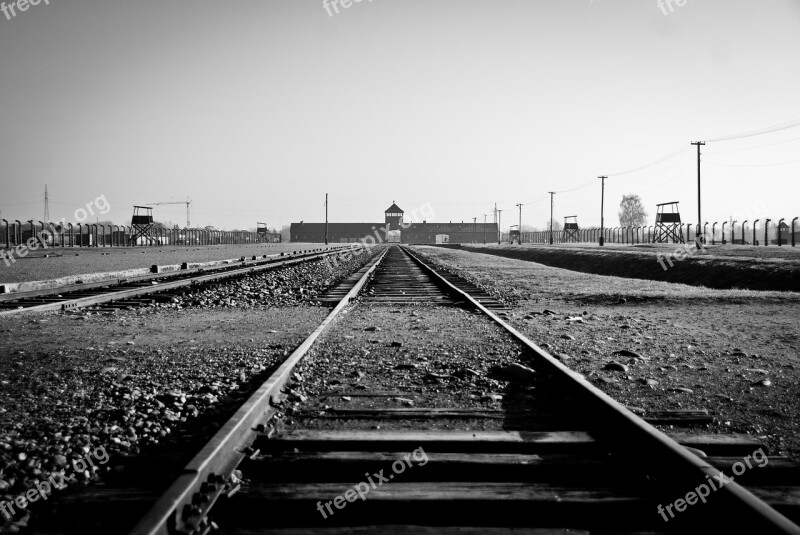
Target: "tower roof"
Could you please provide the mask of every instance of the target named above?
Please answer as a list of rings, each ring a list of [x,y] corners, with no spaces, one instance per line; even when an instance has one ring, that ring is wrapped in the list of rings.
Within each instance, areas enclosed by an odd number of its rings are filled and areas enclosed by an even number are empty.
[[[387,213],[391,212],[392,213],[401,212],[399,213],[404,213],[404,211],[393,202],[393,204],[388,208],[384,211]]]

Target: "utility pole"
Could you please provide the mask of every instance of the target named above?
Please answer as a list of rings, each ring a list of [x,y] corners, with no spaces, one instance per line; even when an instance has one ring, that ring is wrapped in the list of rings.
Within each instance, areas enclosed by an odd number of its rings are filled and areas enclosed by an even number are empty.
[[[47,185],[45,185],[44,202],[44,223],[46,224],[48,223],[50,219],[49,208],[49,199]]]
[[[550,231],[549,244],[553,246],[553,197],[555,193],[556,192],[548,192],[551,196],[551,205],[550,226]]]
[[[701,151],[700,149],[701,145],[705,145],[705,142],[700,141],[690,143],[697,146],[697,167],[698,189],[698,224],[696,236],[696,246],[699,250],[701,244],[698,240],[698,236],[700,236],[702,222],[701,213]],[[704,244],[705,240],[705,236],[699,238]]]
[[[515,205],[519,207],[519,223],[518,227],[519,233],[519,245],[521,245],[522,241],[521,222],[522,206],[524,205],[521,203],[517,203],[519,204]]]
[[[325,201],[325,245],[328,245],[328,195],[326,192]]]
[[[601,180],[601,231],[599,241],[599,246],[604,246],[604,183],[607,176],[600,176]]]
[[[487,220],[486,222],[487,214],[483,214],[484,218],[483,235],[483,244],[486,244],[486,228]]]
[[[497,217],[498,223],[497,221],[498,227],[498,245],[502,244],[501,243],[502,238],[501,223],[501,216],[502,210],[497,210]]]
[[[473,217],[473,239],[472,244],[476,243],[476,225],[477,217]]]

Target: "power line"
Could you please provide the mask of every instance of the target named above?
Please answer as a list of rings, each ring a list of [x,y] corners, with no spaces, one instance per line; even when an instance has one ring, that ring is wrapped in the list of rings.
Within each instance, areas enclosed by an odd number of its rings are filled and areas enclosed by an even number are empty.
[[[691,149],[683,147],[678,150],[664,156],[654,161],[636,168],[630,169],[625,171],[613,173],[610,173],[606,176],[617,176],[621,175],[628,174],[648,168],[663,162],[679,155]]]
[[[572,192],[581,189],[588,187],[596,183],[594,182],[596,181],[591,181],[583,184],[574,188],[567,190],[556,191],[555,193],[559,193],[559,194]]]
[[[725,141],[749,137],[766,134],[783,130],[800,126],[800,119],[796,119],[788,122],[747,132],[736,134],[715,138],[707,138],[706,141],[711,142]]]
[[[530,205],[537,204],[546,200],[547,200],[547,197],[546,196],[537,200],[525,203],[522,203],[526,206]]]
[[[800,126],[800,119],[796,119],[788,122],[747,132],[725,136],[714,138],[707,138],[705,142],[715,142],[739,139],[766,134]],[[691,148],[683,147],[679,149],[651,162],[638,167],[614,173],[610,173],[606,176],[613,177],[633,173],[656,165],[687,152]]]
[[[708,151],[704,154],[708,155],[712,155],[744,151],[753,150],[757,149],[776,145],[790,142],[800,140],[800,136],[786,140],[778,141],[771,143],[753,146],[754,147],[745,147],[741,148],[722,151]]]
[[[625,180],[621,181],[615,181],[615,184],[626,184],[637,181],[663,174],[664,173],[669,170],[677,167],[690,165],[693,166],[695,162],[681,161],[673,165],[664,168],[656,172],[652,173],[646,175]]]
[[[791,160],[793,161],[771,163],[765,164],[726,164],[711,162],[707,162],[708,165],[720,166],[725,167],[764,167],[786,165],[800,162],[800,160]]]

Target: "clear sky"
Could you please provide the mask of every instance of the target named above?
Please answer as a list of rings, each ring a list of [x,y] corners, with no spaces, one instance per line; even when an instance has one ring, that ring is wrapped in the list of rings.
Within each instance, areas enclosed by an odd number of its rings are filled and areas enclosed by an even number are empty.
[[[330,221],[379,221],[393,200],[408,212],[429,202],[439,221],[482,219],[497,201],[505,224],[517,221],[516,203],[524,202],[523,224],[541,226],[549,216],[548,191],[555,191],[556,216],[577,215],[582,226],[599,225],[600,174],[610,174],[606,190],[606,224],[614,223],[622,194],[639,193],[652,217],[658,202],[680,201],[685,220],[696,220],[696,156],[690,141],[719,138],[800,119],[800,0],[690,0],[661,9],[657,0],[366,0],[328,12],[320,0],[72,0],[45,0],[9,18],[0,13],[0,218],[42,219],[44,184],[50,189],[50,218],[72,220],[74,212],[104,195],[112,210],[100,218],[129,223],[133,204],[192,199],[192,223],[223,228],[324,220],[324,195],[330,193]],[[703,155],[703,219],[800,216],[800,131],[799,127],[730,141],[708,142]],[[184,224],[184,206],[158,207],[156,217]],[[686,149],[661,164],[619,175],[679,150]]]

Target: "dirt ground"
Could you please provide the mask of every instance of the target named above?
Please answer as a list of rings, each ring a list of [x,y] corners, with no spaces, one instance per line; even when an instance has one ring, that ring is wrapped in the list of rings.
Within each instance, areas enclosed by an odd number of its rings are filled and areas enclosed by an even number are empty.
[[[566,363],[610,395],[629,406],[650,410],[705,409],[715,417],[711,425],[694,427],[696,432],[745,433],[761,438],[773,454],[785,455],[800,461],[800,306],[800,293],[715,290],[693,286],[580,273],[492,255],[433,247],[416,247],[423,254],[451,265],[474,281],[496,288],[514,302],[511,323],[538,345],[553,353],[565,354]],[[642,358],[614,355],[620,350],[634,351]]]
[[[587,273],[677,283],[721,289],[737,288],[764,291],[800,291],[800,249],[784,246],[757,247],[734,245],[705,245],[699,249],[693,243],[688,245],[666,244],[609,245],[602,247],[589,244],[559,244],[554,246],[542,245],[477,244],[463,245],[462,249],[505,257],[537,262],[549,266]]]

